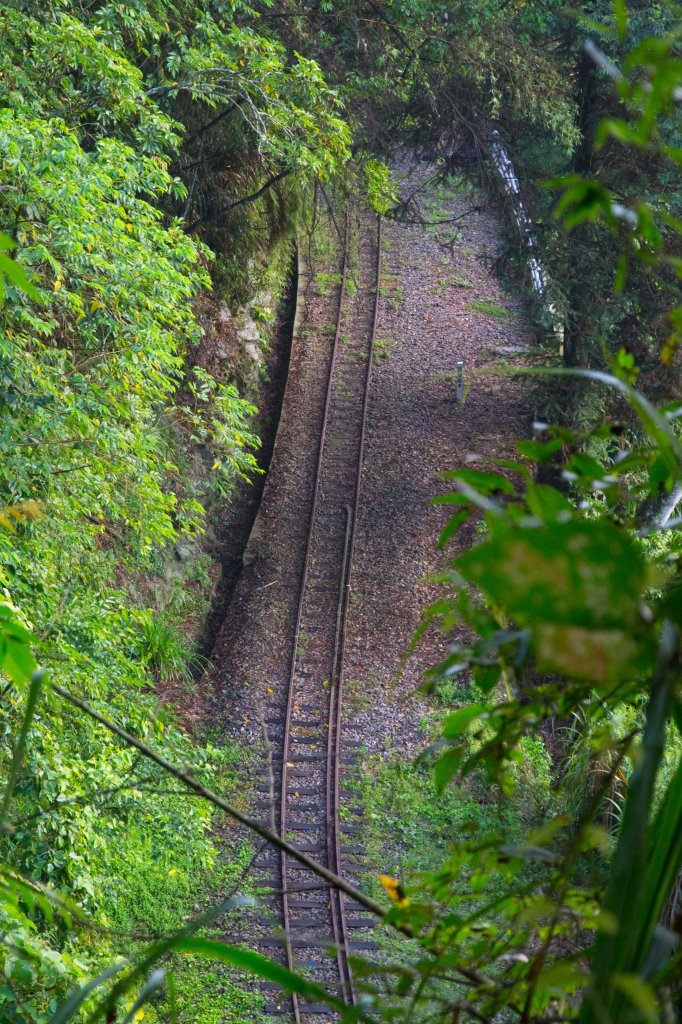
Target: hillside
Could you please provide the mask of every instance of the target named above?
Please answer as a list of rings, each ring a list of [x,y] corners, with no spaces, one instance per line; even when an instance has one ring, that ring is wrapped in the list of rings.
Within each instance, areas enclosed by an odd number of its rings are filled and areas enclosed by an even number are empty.
[[[0,1021],[27,1024],[79,1021],[244,1024],[267,1017],[297,1021],[672,1022],[680,1019],[682,826],[679,393],[682,73],[679,4],[384,0],[49,2],[0,2],[0,440],[1,861],[3,960]]]

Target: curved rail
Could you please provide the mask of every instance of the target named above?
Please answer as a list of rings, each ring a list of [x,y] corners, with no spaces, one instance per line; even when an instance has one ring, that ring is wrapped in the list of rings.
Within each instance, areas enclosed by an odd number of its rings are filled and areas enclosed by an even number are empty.
[[[353,484],[352,504],[345,504],[344,534],[336,600],[334,636],[329,683],[325,793],[325,832],[328,865],[338,874],[341,870],[341,840],[339,816],[340,798],[341,726],[343,686],[343,655],[357,517],[359,507],[371,376],[378,313],[381,264],[382,224],[377,218],[376,262],[373,269],[374,297],[367,350],[358,450]],[[310,574],[314,529],[318,512],[323,481],[323,467],[346,303],[351,229],[350,206],[346,213],[342,270],[334,338],[329,367],[319,444],[316,458],[314,487],[299,589],[291,661],[288,676],[287,702],[283,741],[283,757],[280,798],[280,834],[285,835],[288,827],[288,795],[292,721],[296,698],[296,684],[304,606]],[[330,909],[341,997],[350,1005],[355,1003],[352,973],[349,962],[350,946],[343,896],[335,890],[330,890]],[[282,903],[287,967],[295,969],[292,939],[292,926],[287,878],[287,856],[283,852],[280,857],[282,888]],[[301,1024],[302,1015],[300,998],[294,993],[292,999],[295,1023]]]
[[[334,720],[334,734],[333,780],[334,786],[333,806],[328,801],[327,814],[334,823],[334,838],[335,870],[338,875],[342,873],[339,824],[340,792],[341,722],[344,676],[343,670],[346,632],[346,623],[351,584],[357,520],[361,496],[362,476],[371,380],[379,305],[382,249],[382,218],[377,216],[377,256],[375,274],[374,300],[368,348],[368,366],[364,388],[355,495],[352,510],[347,507],[347,524],[337,634],[334,653],[335,677],[332,692],[335,705]],[[346,977],[341,981],[348,994],[350,1003],[355,1006],[356,1001],[350,957],[349,938],[345,914],[345,897],[342,892],[335,890],[331,899],[338,901],[338,916],[345,957],[344,964]],[[330,696],[330,748],[332,743],[331,710],[332,698]],[[328,781],[332,774],[328,769]]]

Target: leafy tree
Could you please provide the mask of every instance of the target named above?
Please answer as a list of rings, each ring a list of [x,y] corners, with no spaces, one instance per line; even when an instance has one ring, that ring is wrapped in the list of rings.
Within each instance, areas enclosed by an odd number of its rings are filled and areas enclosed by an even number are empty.
[[[181,177],[213,120],[220,130],[234,112],[239,130],[230,129],[236,165],[217,190],[220,216],[256,182],[264,197],[249,204],[268,213],[266,179],[297,171],[297,187],[335,171],[347,158],[348,133],[337,98],[311,59],[289,57],[279,43],[237,23],[250,12],[244,5],[11,3],[1,5],[0,56],[0,205],[2,306],[0,310],[0,491],[9,511],[0,518],[0,584],[8,608],[24,608],[23,626],[51,674],[139,733],[156,738],[171,759],[194,765],[208,779],[223,771],[224,754],[207,743],[196,744],[161,711],[152,687],[169,672],[183,679],[198,659],[175,622],[163,621],[172,645],[150,657],[150,599],[144,585],[153,564],[172,555],[172,542],[203,531],[209,509],[255,472],[254,408],[232,379],[195,363],[202,339],[199,299],[210,286],[215,256],[203,239],[203,212],[195,202],[208,180],[204,166]],[[128,750],[113,748],[103,732],[43,697],[26,719],[22,688],[10,686],[3,694],[0,762],[13,776],[12,823],[0,840],[8,868],[2,906],[5,980],[0,995],[2,1019],[46,1021],[72,985],[115,956],[122,943],[115,930],[138,900],[141,929],[174,923],[194,902],[189,876],[197,887],[215,859],[207,807],[185,803]],[[14,735],[26,724],[26,756],[14,761]],[[185,904],[168,888],[182,874]],[[237,254],[242,263],[267,246],[267,241]],[[49,890],[55,887],[70,895],[55,908]]]

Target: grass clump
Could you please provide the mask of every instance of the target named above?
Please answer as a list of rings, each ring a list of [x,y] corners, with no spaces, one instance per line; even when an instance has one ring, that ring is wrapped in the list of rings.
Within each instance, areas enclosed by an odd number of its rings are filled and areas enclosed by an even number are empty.
[[[315,274],[315,284],[318,292],[321,296],[326,297],[332,294],[333,290],[341,284],[342,276],[338,273],[327,273],[319,272]]]
[[[196,674],[207,666],[207,659],[197,653],[191,640],[163,613],[157,613],[150,610],[145,610],[139,613],[141,633],[141,651],[143,663],[149,666],[157,678],[163,682],[169,682],[175,679],[190,683]]]
[[[384,337],[377,337],[374,342],[374,350],[373,354],[375,363],[380,364],[389,358],[392,344],[392,339]]]
[[[469,309],[502,319],[509,317],[510,313],[509,310],[490,300],[472,300],[467,303]]]

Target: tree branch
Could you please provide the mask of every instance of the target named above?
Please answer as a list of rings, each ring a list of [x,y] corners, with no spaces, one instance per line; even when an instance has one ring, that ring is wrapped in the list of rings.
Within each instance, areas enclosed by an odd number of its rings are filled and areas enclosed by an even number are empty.
[[[52,690],[68,702],[79,709],[181,782],[190,790],[223,810],[231,817],[266,841],[297,861],[303,866],[362,905],[382,920],[387,914],[386,910],[360,890],[321,864],[308,857],[274,832],[248,816],[185,771],[174,765],[142,741],[102,715],[88,704],[58,684],[51,681]]]
[[[213,118],[190,135],[186,136],[183,142],[183,146],[192,141],[199,136],[202,136],[217,124],[223,119],[241,107],[246,102],[246,97],[240,97],[236,100],[232,101],[229,105]]]
[[[279,172],[268,180],[263,186],[254,193],[236,201],[223,208],[216,216],[220,216],[228,213],[241,206],[258,199],[276,183],[291,173],[291,169],[288,168]],[[207,219],[203,217],[199,217],[187,228],[187,232],[191,232]]]

